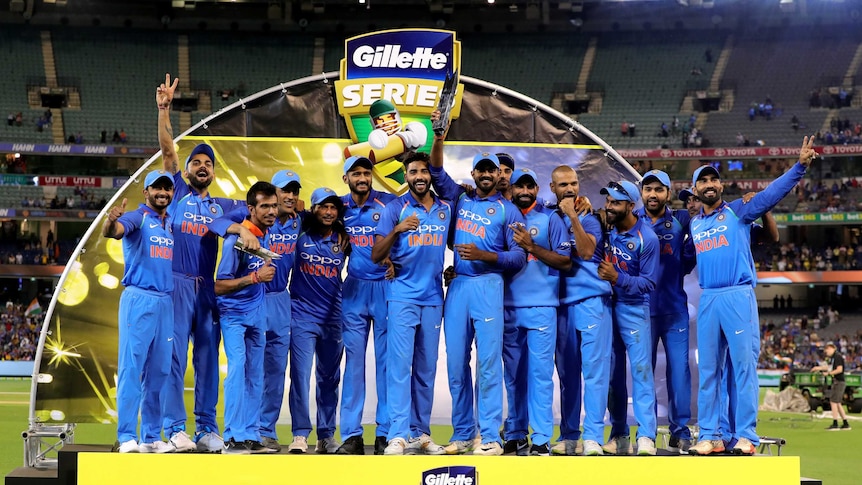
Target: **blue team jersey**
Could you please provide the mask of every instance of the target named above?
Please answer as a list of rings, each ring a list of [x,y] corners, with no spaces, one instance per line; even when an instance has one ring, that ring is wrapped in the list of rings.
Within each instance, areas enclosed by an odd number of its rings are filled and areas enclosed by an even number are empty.
[[[287,288],[290,272],[294,266],[296,245],[302,224],[302,219],[297,214],[292,217],[288,217],[283,225],[278,218],[268,232],[269,237],[266,246],[271,251],[282,256],[281,259],[273,260],[273,264],[277,267],[274,279],[270,282],[265,284],[266,293],[285,291]]]
[[[390,300],[430,306],[443,305],[442,273],[446,248],[451,224],[453,219],[451,204],[433,196],[433,205],[429,211],[408,192],[387,204],[383,211],[376,229],[376,235],[384,237],[393,231],[395,226],[408,217],[415,214],[419,220],[419,226],[417,230],[402,233],[397,236],[390,251],[390,258],[395,268],[395,277],[390,286]]]
[[[453,240],[454,245],[474,243],[478,249],[496,253],[499,259],[495,265],[480,261],[463,261],[456,250],[454,258],[456,274],[474,276],[490,273],[502,273],[506,271],[517,271],[525,264],[526,258],[525,251],[513,241],[514,233],[510,226],[516,223],[524,224],[524,219],[517,207],[497,193],[485,198],[467,196],[463,187],[453,181],[443,168],[430,167],[433,186],[441,198],[455,202],[456,213]]]
[[[507,275],[507,280],[504,289],[504,304],[508,307],[520,307],[559,306],[560,271],[549,266],[531,254],[527,254],[526,264],[516,273]],[[565,224],[555,211],[545,208],[537,202],[524,214],[526,229],[532,237],[534,243],[545,249],[570,257],[570,251],[568,243],[568,234]]]
[[[643,209],[636,210],[635,214],[646,224],[650,225],[659,240],[659,263],[656,287],[650,295],[650,309],[651,315],[663,315],[687,312],[687,296],[684,290],[683,281],[686,273],[683,258],[693,253],[693,249],[686,250],[686,246],[692,247],[690,238],[687,238],[690,221],[690,216],[686,210],[674,210],[666,208],[663,216],[658,218],[654,224],[649,214]]]
[[[351,251],[348,262],[348,273],[351,277],[368,280],[379,280],[385,277],[386,267],[372,262],[371,255],[375,234],[375,229],[381,217],[384,207],[397,197],[391,194],[379,192],[371,189],[367,200],[364,205],[358,207],[349,193],[341,197],[345,207],[344,220],[345,228],[350,237]]]
[[[577,252],[576,241],[569,218],[558,211],[560,217],[565,225],[567,241],[563,244],[563,248],[570,249],[572,268],[562,274],[563,279],[561,287],[560,298],[561,303],[570,304],[589,298],[600,296],[610,296],[612,292],[610,283],[599,278],[597,273],[599,263],[604,256],[604,234],[600,221],[596,215],[592,214],[579,215],[579,220],[585,232],[596,239],[596,247],[594,253],[589,260],[581,259]]]
[[[217,253],[217,237],[207,227],[212,221],[242,204],[238,201],[224,198],[202,197],[183,179],[181,172],[176,172],[174,176],[174,198],[168,210],[172,217],[170,222],[175,239],[175,256],[173,262],[173,271],[195,277],[203,277],[211,281],[215,268]]]
[[[135,211],[125,212],[117,221],[125,228],[122,240],[125,266],[122,284],[148,290],[169,293],[174,290],[172,271],[172,265],[174,242],[170,229],[170,225],[166,224],[168,217],[162,218],[153,210],[143,203]]]
[[[216,280],[226,280],[242,278],[261,268],[265,263],[264,259],[235,250],[234,245],[238,239],[238,235],[230,235],[224,239],[222,250],[222,256],[218,266]],[[237,291],[224,295],[218,295],[216,299],[218,308],[222,313],[237,314],[249,314],[263,305],[265,288],[263,284],[251,284]],[[249,223],[244,223],[257,237],[263,247],[268,239],[268,234],[261,231],[255,226]]]
[[[318,322],[341,322],[342,282],[341,274],[345,263],[344,255],[338,243],[338,236],[334,232],[327,236],[307,233],[300,233],[296,247],[296,257],[290,286],[292,317],[299,320]]]
[[[702,211],[691,220],[690,231],[696,254],[698,270],[698,278],[700,286],[705,289],[739,286],[753,286],[756,281],[753,259],[750,246],[751,223],[770,210],[786,196],[805,174],[805,167],[798,163],[745,204],[742,199],[721,203],[718,208],[708,215]]]
[[[659,241],[653,230],[642,219],[637,218],[635,224],[628,230],[620,233],[615,226],[609,233],[607,252],[619,275],[617,282],[613,286],[614,295],[617,302],[637,304],[650,303],[650,293],[655,290],[658,277],[659,251]]]

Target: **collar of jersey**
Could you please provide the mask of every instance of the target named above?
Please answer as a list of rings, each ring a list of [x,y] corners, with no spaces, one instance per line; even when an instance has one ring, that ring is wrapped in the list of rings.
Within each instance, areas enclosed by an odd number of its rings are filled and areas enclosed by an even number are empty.
[[[345,203],[345,207],[357,207],[362,208],[368,206],[370,202],[376,199],[379,192],[373,189],[369,189],[369,195],[364,205],[360,206],[356,205],[351,193],[349,192],[341,198]]]
[[[624,232],[620,232],[616,227],[612,228],[620,235],[634,236],[636,234],[640,231],[640,227],[643,223],[643,221],[640,217],[636,217],[636,221],[634,225],[630,228]]]
[[[162,216],[157,213],[159,212],[157,212],[148,206],[144,203],[141,203],[139,207],[139,208],[143,210],[143,212],[157,218],[157,219],[162,220],[163,218]],[[168,214],[166,211],[165,214],[164,218],[167,218]]]
[[[499,200],[503,198],[500,192],[496,190],[492,195],[485,197],[480,197],[476,191],[474,195],[469,197],[470,199],[478,201],[489,201],[493,202]]]
[[[244,219],[242,223],[242,226],[246,227],[251,233],[257,237],[261,237],[265,234],[254,224],[248,219]]]
[[[425,207],[422,203],[416,200],[412,193],[408,191],[405,195],[407,202],[412,206],[420,206]],[[439,198],[435,194],[431,193],[432,201],[432,208],[439,204]]]
[[[722,202],[711,214],[707,215],[704,213],[704,209],[702,207],[698,215],[702,218],[710,218],[716,216],[728,206],[728,202],[723,200]]]

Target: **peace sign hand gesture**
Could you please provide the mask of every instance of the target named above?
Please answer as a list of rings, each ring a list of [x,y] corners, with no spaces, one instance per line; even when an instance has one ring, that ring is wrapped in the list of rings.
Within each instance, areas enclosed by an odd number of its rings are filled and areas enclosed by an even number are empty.
[[[178,85],[178,78],[175,78],[171,84],[170,74],[166,72],[165,78],[165,82],[158,87],[157,88],[155,97],[157,105],[160,109],[169,109],[173,99],[174,92]]]

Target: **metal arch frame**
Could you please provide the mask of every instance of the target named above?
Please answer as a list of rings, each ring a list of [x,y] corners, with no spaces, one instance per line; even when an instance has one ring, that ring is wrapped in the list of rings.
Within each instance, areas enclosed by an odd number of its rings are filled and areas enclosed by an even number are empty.
[[[40,332],[31,381],[28,423],[30,428],[22,434],[25,441],[25,465],[33,467],[38,466],[56,466],[55,460],[45,458],[46,453],[55,451],[60,445],[73,442],[75,423],[64,423],[47,425],[36,420],[35,413],[37,388],[40,377],[40,368],[50,322],[57,304],[58,297],[72,269],[77,263],[77,258],[85,252],[84,246],[98,227],[102,219],[119,198],[120,194],[139,179],[161,155],[160,150],[148,160],[121,186],[100,211],[81,239],[60,276],[57,286],[45,313]],[[603,140],[581,124],[547,105],[525,95],[499,85],[468,76],[460,76],[461,82],[478,86],[523,102],[532,107],[534,111],[541,111],[552,116],[568,125],[570,130],[581,133],[603,148],[607,157],[614,159],[630,171],[632,176],[639,179],[639,175],[622,156]],[[208,122],[237,109],[246,109],[247,102],[281,91],[286,94],[286,88],[316,82],[328,83],[340,77],[339,71],[331,71],[322,74],[304,77],[260,91],[247,98],[243,98],[215,112],[203,119],[175,138],[174,142],[178,141],[200,128],[206,129]],[[57,438],[61,441],[43,450],[43,438],[48,436]]]

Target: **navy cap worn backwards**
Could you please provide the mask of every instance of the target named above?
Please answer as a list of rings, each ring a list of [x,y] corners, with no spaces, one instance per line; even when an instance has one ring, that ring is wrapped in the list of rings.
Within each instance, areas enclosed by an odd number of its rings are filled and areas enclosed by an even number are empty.
[[[635,203],[639,198],[639,191],[636,185],[628,181],[624,180],[619,182],[610,182],[607,187],[603,187],[600,191],[601,194],[610,196],[613,200],[623,200]]]
[[[332,189],[324,187],[313,190],[311,197],[311,205],[318,205],[325,202],[331,201],[340,207],[343,203],[341,199]]]
[[[152,186],[157,181],[162,178],[167,179],[173,186],[173,177],[166,171],[161,169],[157,169],[150,172],[146,175],[145,180],[145,188]]]
[[[353,156],[346,159],[344,165],[344,169],[343,171],[345,175],[357,165],[360,164],[367,165],[367,168],[371,169],[374,165],[370,159],[366,157],[358,156]]]
[[[651,178],[658,180],[661,184],[669,188],[671,187],[671,181],[669,176],[664,172],[660,170],[651,170],[645,173],[641,181],[642,186],[647,184]]]
[[[520,168],[522,169],[515,170],[512,175],[510,181],[512,185],[519,183],[520,180],[524,178],[531,178],[534,183],[538,184],[538,180],[537,176],[534,171],[524,168]]]
[[[708,174],[713,174],[720,179],[720,175],[718,171],[714,167],[710,165],[705,165],[696,169],[693,175],[692,180],[692,185],[695,186],[697,181],[699,178]]]
[[[200,154],[204,154],[208,156],[215,166],[216,158],[214,152],[211,146],[207,144],[203,143],[194,147],[192,151],[188,157],[185,165],[187,166],[189,162],[191,162],[196,155]]]
[[[680,191],[678,196],[679,200],[683,202],[683,203],[687,203],[688,199],[693,196],[694,196],[693,189],[685,188]]]
[[[272,178],[271,182],[275,187],[284,189],[288,184],[295,182],[301,186],[300,181],[300,177],[295,172],[288,170],[282,170],[275,173]]]
[[[515,163],[514,158],[510,155],[506,153],[497,153],[495,154],[498,159],[501,165],[504,165],[508,167],[513,170],[515,169]]]
[[[472,167],[474,170],[478,164],[484,161],[488,161],[492,163],[496,168],[500,168],[500,161],[497,156],[486,152],[485,153],[481,153],[475,156],[473,160]]]

